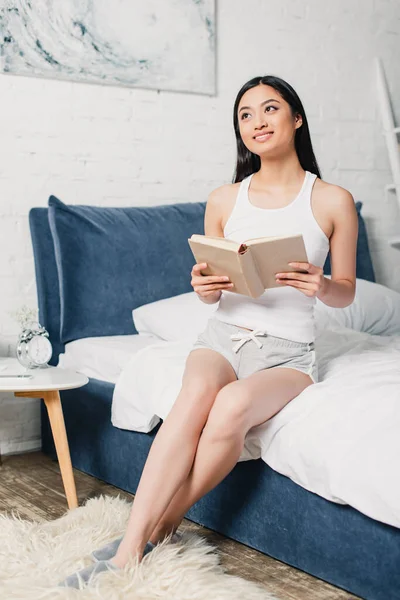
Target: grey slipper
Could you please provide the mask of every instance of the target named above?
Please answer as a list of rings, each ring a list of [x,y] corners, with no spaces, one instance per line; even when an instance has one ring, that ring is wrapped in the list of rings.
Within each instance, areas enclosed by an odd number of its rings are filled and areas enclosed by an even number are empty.
[[[177,531],[172,535],[170,542],[171,543],[179,543],[183,538],[182,534]]]
[[[97,562],[102,561],[108,560],[112,558],[116,555],[118,548],[122,540],[122,537],[109,543],[97,550],[91,553],[92,558]],[[145,547],[143,554],[143,557],[150,552],[155,546],[150,542],[148,542]]]
[[[58,584],[58,587],[70,587],[78,589],[81,589],[88,583],[92,576],[94,577],[98,573],[109,570],[113,571],[118,570],[117,566],[108,561],[100,561],[87,567],[68,576],[65,580]]]
[[[99,549],[98,549],[91,553],[92,558],[96,561],[108,560],[115,556],[117,552],[119,546],[123,538],[121,537],[108,543]]]
[[[101,561],[108,560],[112,558],[116,555],[118,548],[123,538],[121,537],[110,542],[104,546],[98,549],[91,553],[92,558],[96,561]],[[171,543],[176,543],[182,540],[182,535],[176,531],[171,538]],[[150,552],[154,548],[154,544],[152,542],[148,542],[145,547],[144,551],[143,556]]]

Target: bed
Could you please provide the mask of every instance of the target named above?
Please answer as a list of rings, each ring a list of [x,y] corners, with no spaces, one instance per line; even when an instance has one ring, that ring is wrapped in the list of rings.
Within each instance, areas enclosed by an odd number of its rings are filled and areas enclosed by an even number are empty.
[[[181,358],[175,364],[178,371],[188,346],[188,340],[151,339],[157,332],[137,332],[132,317],[132,310],[191,291],[189,277],[192,259],[186,240],[193,233],[203,233],[204,203],[175,204],[156,207],[106,208],[66,205],[51,196],[48,208],[35,208],[30,211],[30,225],[34,252],[40,319],[49,331],[54,348],[53,365],[72,342],[96,344],[96,338],[122,336],[148,337],[133,349],[128,360],[119,358],[112,368],[114,381],[106,381],[98,363],[87,386],[61,394],[73,466],[130,492],[135,492],[148,451],[160,424],[153,422],[149,432],[132,431],[112,424],[111,413],[116,386],[129,370],[130,361],[137,361],[137,366],[143,368],[146,355],[154,357],[155,348],[163,348],[162,360],[156,365],[160,376],[173,347]],[[337,501],[324,498],[322,488],[317,492],[311,491],[290,472],[280,473],[279,459],[288,443],[283,436],[292,419],[285,423],[277,421],[277,430],[268,433],[279,444],[268,446],[277,461],[273,468],[262,458],[241,460],[222,483],[190,509],[186,517],[368,600],[394,600],[400,598],[400,532],[395,509],[392,524],[383,521],[390,510],[385,504],[380,520],[350,505],[333,489]],[[375,279],[369,255],[365,229],[360,213],[361,203],[357,203],[359,218],[359,241],[357,259],[357,277],[372,283]],[[42,410],[43,451],[55,457],[46,412]],[[316,407],[317,386],[279,416],[283,420],[305,400]],[[395,335],[374,340],[382,343],[392,360],[399,351]],[[341,346],[347,334],[351,346],[354,335],[339,329],[330,333]],[[166,409],[171,401],[178,376],[171,383]],[[384,379],[397,394],[398,380]],[[312,436],[315,444],[309,451],[311,456],[318,451],[318,437]],[[369,359],[373,359],[368,337],[365,348]],[[396,373],[393,361],[389,377]],[[324,271],[329,274],[329,256]],[[126,350],[132,340],[123,340]],[[397,468],[394,459],[389,469]],[[291,467],[296,457],[292,451]],[[336,346],[332,338],[329,348]],[[91,370],[97,364],[90,361]],[[390,476],[396,481],[396,472]]]
[[[159,341],[159,337],[155,335],[137,334],[127,335],[105,336],[84,338],[72,341],[65,345],[64,352],[59,355],[57,366],[68,369],[74,369],[84,374],[91,379],[96,379],[115,384],[132,356],[141,350]]]

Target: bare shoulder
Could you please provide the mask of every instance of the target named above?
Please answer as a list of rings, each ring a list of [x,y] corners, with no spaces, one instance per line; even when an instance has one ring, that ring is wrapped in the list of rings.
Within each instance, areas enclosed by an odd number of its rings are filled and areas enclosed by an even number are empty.
[[[341,186],[329,183],[317,178],[314,185],[314,191],[312,197],[312,209],[315,217],[320,226],[329,239],[337,227],[345,221],[357,222],[357,214],[354,199],[351,193]]]
[[[240,186],[240,182],[237,183],[229,184],[225,184],[215,189],[209,194],[207,204],[207,212],[213,215],[213,217],[219,221],[222,231],[233,209],[237,195]]]
[[[319,198],[323,198],[326,204],[334,209],[340,207],[349,206],[354,205],[354,199],[351,193],[344,188],[338,185],[329,183],[317,178],[315,184],[315,195]]]
[[[231,199],[235,199],[237,193],[240,185],[240,183],[234,183],[232,184],[225,184],[215,189],[209,194],[208,201],[214,205],[220,205],[225,203]]]

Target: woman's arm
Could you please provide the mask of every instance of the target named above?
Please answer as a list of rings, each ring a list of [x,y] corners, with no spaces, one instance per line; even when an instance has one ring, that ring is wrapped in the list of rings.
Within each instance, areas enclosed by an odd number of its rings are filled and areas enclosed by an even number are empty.
[[[340,187],[328,184],[325,188],[323,200],[327,212],[331,215],[332,231],[330,238],[331,279],[324,277],[322,268],[310,263],[298,262],[289,263],[290,266],[303,268],[307,270],[306,274],[297,272],[276,274],[276,280],[282,285],[288,285],[294,287],[307,296],[317,297],[328,306],[340,308],[350,305],[354,301],[356,281],[356,252],[358,233],[358,219],[353,197],[348,191]]]
[[[331,279],[324,277],[324,284],[317,296],[324,304],[333,307],[342,308],[351,304],[355,298],[356,276],[356,253],[358,234],[358,218],[353,197],[347,190],[338,186],[332,186],[327,200],[332,208],[331,212],[333,219],[333,232],[330,238]]]
[[[224,189],[228,186],[224,185],[212,191],[209,195],[206,206],[204,220],[204,224],[205,236],[224,237],[222,222],[222,204],[224,196]]]
[[[205,235],[217,237],[224,237],[222,222],[222,203],[224,195],[228,186],[224,185],[211,192],[207,201],[204,219],[204,225]],[[201,301],[208,304],[213,304],[219,301],[222,292],[221,288],[212,292],[209,292],[206,296],[202,295],[198,295]],[[200,276],[200,269],[195,266],[192,273],[196,276],[196,283]],[[227,288],[229,284],[224,284],[224,288]]]

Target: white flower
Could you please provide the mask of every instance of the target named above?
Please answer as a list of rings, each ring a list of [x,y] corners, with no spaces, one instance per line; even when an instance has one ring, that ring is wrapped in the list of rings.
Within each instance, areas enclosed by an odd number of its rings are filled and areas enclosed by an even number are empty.
[[[19,310],[9,313],[19,324],[22,328],[26,328],[29,323],[34,322],[38,322],[38,309],[32,309],[25,305],[23,305]]]

